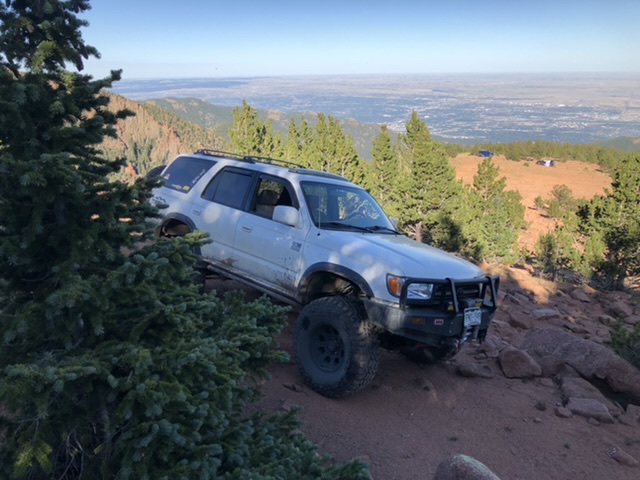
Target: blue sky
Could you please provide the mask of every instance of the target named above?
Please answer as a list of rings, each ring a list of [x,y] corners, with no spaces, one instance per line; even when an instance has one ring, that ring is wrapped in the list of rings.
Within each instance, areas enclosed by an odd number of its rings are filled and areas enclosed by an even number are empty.
[[[91,0],[92,9],[81,16],[91,23],[83,34],[86,42],[99,50],[103,58],[87,62],[85,72],[99,78],[107,75],[110,69],[123,69],[123,79],[349,74],[423,73],[640,72],[640,0],[386,0],[296,0],[232,0],[228,1],[186,0]]]

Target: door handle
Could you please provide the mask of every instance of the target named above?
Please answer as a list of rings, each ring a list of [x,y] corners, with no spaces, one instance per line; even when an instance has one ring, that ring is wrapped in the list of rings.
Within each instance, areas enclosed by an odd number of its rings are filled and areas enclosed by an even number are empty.
[[[248,226],[243,226],[241,227],[243,231],[247,233],[251,233],[252,231],[252,227]]]

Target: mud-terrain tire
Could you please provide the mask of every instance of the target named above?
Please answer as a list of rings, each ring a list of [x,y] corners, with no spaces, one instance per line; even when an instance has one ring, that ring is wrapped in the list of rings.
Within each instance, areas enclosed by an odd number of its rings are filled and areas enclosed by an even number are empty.
[[[343,297],[336,296],[317,299],[304,307],[297,320],[294,341],[294,349],[297,365],[307,385],[315,391],[326,397],[335,398],[345,397],[367,386],[374,378],[378,367],[380,356],[380,347],[376,330],[366,318],[363,311],[356,302]]]
[[[458,351],[455,347],[437,347],[428,346],[421,348],[405,348],[401,350],[402,354],[412,361],[419,364],[436,364],[447,360],[455,356]]]

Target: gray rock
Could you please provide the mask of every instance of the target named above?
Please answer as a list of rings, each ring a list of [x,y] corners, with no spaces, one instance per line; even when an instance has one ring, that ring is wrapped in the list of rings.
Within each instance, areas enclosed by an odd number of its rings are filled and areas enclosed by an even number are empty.
[[[446,459],[440,463],[432,480],[500,480],[498,476],[493,473],[489,468],[477,460],[469,456],[461,454],[457,454]]]
[[[614,420],[606,406],[602,403],[596,400],[588,398],[580,398],[572,397],[566,406],[572,413],[578,415],[597,420],[598,422],[607,423],[614,423]]]
[[[565,407],[558,407],[560,406],[556,407],[554,411],[556,416],[562,418],[570,418],[574,415],[573,414],[570,409],[569,409]]]
[[[540,320],[558,317],[560,313],[557,309],[553,308],[545,308],[543,309],[536,309],[532,311],[533,316]]]
[[[512,292],[509,296],[509,300],[515,304],[519,306],[525,305],[531,303],[531,302],[530,298],[525,295],[518,292]]]
[[[522,350],[512,349],[502,351],[499,358],[500,365],[506,378],[527,378],[542,376],[542,370],[539,364],[526,352]]]
[[[544,355],[538,362],[541,367],[542,371],[542,376],[547,377],[553,377],[560,374],[565,368],[566,364],[563,360],[558,357],[554,355]]]
[[[561,387],[563,398],[567,399],[572,398],[587,398],[595,400],[605,405],[612,416],[617,416],[622,413],[621,409],[615,404],[605,397],[605,395],[593,385],[585,379],[577,377],[568,377],[563,378]]]
[[[640,323],[640,315],[629,315],[631,316],[627,316],[624,320],[624,324],[625,323],[628,325],[634,326]]]
[[[612,316],[617,317],[625,317],[629,316],[633,314],[633,310],[631,306],[627,302],[622,299],[616,299],[609,307],[609,312]]]
[[[496,335],[492,333],[488,333],[483,342],[478,346],[477,350],[482,353],[486,353],[487,357],[493,358],[497,358],[502,347],[502,340]]]
[[[604,325],[608,325],[612,324],[616,322],[615,318],[609,315],[603,314],[598,317],[598,321]]]
[[[488,378],[486,379],[493,378],[493,373],[489,367],[485,365],[471,364],[462,364],[458,365],[456,371],[458,375],[469,378],[473,377]]]
[[[564,326],[569,330],[574,333],[577,334],[587,334],[591,332],[584,326],[578,323],[572,322],[566,322]]]
[[[532,328],[532,321],[528,318],[521,315],[517,315],[509,314],[509,318],[508,322],[512,327],[520,329],[527,330]]]
[[[565,399],[572,397],[581,398],[592,398],[601,401],[605,399],[604,395],[594,386],[589,382],[582,378],[574,378],[571,377],[562,379],[561,389]]]
[[[555,385],[553,380],[549,378],[541,378],[539,382],[540,385],[547,387],[554,387]]]
[[[613,448],[609,453],[610,457],[619,463],[626,466],[634,468],[639,466],[640,464],[637,460],[619,448]]]
[[[593,341],[579,338],[570,333],[550,328],[545,329],[534,329],[528,332],[521,347],[526,351],[540,356],[553,355],[561,359],[587,380],[603,380],[610,386],[613,391],[625,394],[629,400],[635,403],[640,403],[640,371],[627,361],[618,356],[610,349]]]
[[[635,405],[629,404],[626,409],[625,413],[622,414],[617,417],[619,422],[627,426],[636,427],[640,426],[640,407]]]
[[[628,404],[626,410],[626,414],[631,415],[636,418],[637,421],[640,422],[640,406],[632,404]]]
[[[585,291],[580,288],[576,288],[570,292],[570,296],[575,299],[581,302],[585,303],[589,303],[591,302],[591,298]]]

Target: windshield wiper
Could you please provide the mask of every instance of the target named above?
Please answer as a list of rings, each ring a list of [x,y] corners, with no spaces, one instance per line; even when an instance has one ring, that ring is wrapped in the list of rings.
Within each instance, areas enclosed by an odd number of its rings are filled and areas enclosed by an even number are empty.
[[[335,221],[328,222],[318,222],[318,227],[321,228],[341,229],[348,230],[354,230],[366,232],[372,232],[369,228],[344,223]]]
[[[365,227],[334,221],[328,222],[322,222],[318,224],[319,229],[324,227],[333,229],[354,230],[370,233],[374,233],[385,232],[396,234],[402,234],[399,232],[391,228],[384,226],[369,226]]]
[[[367,227],[367,230],[373,232],[380,232],[382,231],[391,233],[396,234],[400,234],[402,233],[398,231],[392,228],[391,228],[384,226],[370,226],[372,227]]]

